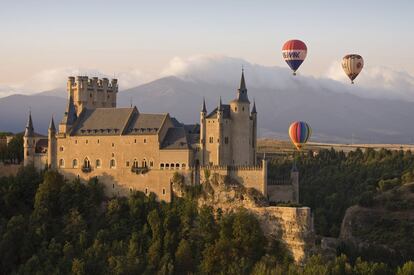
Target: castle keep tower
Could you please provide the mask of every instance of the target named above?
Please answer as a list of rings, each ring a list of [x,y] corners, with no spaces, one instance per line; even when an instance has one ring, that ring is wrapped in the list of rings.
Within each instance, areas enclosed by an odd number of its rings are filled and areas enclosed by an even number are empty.
[[[108,78],[97,79],[99,77],[94,77],[90,79],[86,76],[77,76],[75,81],[75,77],[72,76],[68,78],[67,85],[68,97],[73,99],[73,103],[75,108],[76,114],[78,116],[84,108],[92,109],[99,108],[112,108],[116,107],[116,98],[118,91],[117,79],[113,79],[109,82]]]
[[[256,156],[255,152],[256,148],[257,130],[257,113],[255,105],[250,113],[250,102],[247,95],[247,91],[243,70],[237,96],[238,97],[228,104],[222,104],[221,97],[217,107],[210,114],[206,115],[205,103],[203,101],[203,108],[200,114],[200,146],[201,150],[200,159],[201,165],[228,165],[239,166],[256,165]]]
[[[230,107],[232,123],[232,151],[234,152],[232,162],[235,165],[252,165],[253,159],[251,147],[253,142],[253,128],[252,121],[250,115],[250,102],[248,98],[244,75],[244,71],[242,71],[240,86],[238,90],[237,98],[230,102]]]

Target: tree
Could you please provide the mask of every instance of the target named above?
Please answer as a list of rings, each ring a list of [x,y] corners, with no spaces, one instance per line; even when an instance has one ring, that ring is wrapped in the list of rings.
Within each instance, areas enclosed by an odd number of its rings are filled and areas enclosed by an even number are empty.
[[[188,241],[184,239],[182,239],[179,244],[177,249],[175,253],[175,271],[179,274],[186,274],[192,272],[194,269],[194,264],[193,253],[191,249],[191,247]]]

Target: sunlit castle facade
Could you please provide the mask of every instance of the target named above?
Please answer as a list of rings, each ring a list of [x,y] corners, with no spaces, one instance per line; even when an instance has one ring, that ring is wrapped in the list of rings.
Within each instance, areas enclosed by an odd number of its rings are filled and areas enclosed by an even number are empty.
[[[136,107],[124,108],[116,108],[118,88],[117,80],[90,78],[85,76],[69,77],[67,84],[68,99],[63,118],[56,129],[53,118],[50,123],[47,137],[35,134],[31,114],[29,117],[24,137],[24,165],[33,165],[39,169],[49,168],[56,169],[69,179],[74,178],[85,180],[95,177],[105,184],[107,195],[125,195],[135,189],[147,194],[154,192],[160,200],[170,201],[172,196],[172,186],[171,179],[176,171],[184,176],[186,184],[198,184],[204,180],[204,170],[209,169],[213,173],[230,176],[246,186],[255,188],[267,196],[267,169],[264,161],[258,165],[256,156],[257,136],[257,113],[255,103],[251,106],[248,96],[244,75],[242,71],[240,85],[235,99],[228,104],[222,104],[221,97],[216,108],[208,114],[204,99],[200,114],[200,124],[189,125],[181,123],[167,113],[157,114],[141,113]]]

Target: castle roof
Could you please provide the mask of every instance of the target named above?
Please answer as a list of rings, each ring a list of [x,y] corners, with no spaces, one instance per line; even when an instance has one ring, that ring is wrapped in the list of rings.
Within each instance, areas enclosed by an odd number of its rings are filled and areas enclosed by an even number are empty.
[[[161,145],[161,149],[187,149],[189,148],[189,144],[188,144],[186,132],[184,127],[172,127],[174,128],[169,128],[165,137],[164,140]]]
[[[230,105],[226,104],[222,104],[221,107],[221,109],[223,113],[223,118],[228,119],[230,118]],[[209,118],[217,118],[217,113],[218,107],[217,107],[206,117]]]
[[[138,135],[142,134],[145,135],[153,134],[157,134],[159,129],[162,127],[164,121],[167,117],[168,115],[167,113],[163,114],[150,114],[138,113],[140,114],[135,114],[133,118],[132,117],[131,122],[126,131],[127,134],[131,134]]]
[[[244,71],[242,70],[241,80],[240,82],[240,86],[238,90],[237,98],[232,101],[233,102],[239,102],[246,103],[250,103],[249,99],[248,98],[246,85],[244,75]]]
[[[39,139],[36,143],[35,148],[35,153],[47,153],[48,147],[48,139],[46,138],[41,138],[43,139]]]
[[[34,137],[34,129],[32,119],[31,113],[29,113],[29,117],[28,120],[24,134],[25,137]]]
[[[74,129],[72,130],[71,135],[118,135],[122,134],[126,124],[128,123],[130,117],[136,108],[99,108],[95,109],[84,109],[81,113]]]

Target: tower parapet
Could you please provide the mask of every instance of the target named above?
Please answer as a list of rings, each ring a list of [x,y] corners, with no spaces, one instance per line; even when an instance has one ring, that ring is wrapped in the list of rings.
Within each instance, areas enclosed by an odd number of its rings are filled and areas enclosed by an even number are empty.
[[[117,79],[112,79],[110,82],[108,78],[101,78],[95,77],[90,78],[87,76],[77,76],[76,78],[71,75],[68,79],[67,83],[68,99],[72,96],[74,103],[77,115],[79,115],[84,108],[92,109],[99,108],[115,108],[116,104],[118,89],[118,84]]]

